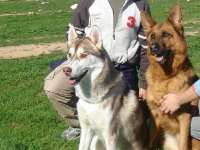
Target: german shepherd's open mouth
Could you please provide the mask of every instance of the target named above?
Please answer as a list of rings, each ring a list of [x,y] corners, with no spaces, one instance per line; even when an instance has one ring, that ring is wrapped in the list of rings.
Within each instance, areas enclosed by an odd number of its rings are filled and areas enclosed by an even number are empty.
[[[150,48],[151,54],[152,55],[155,57],[156,62],[160,64],[164,64],[167,60],[170,60],[168,58],[172,57],[173,51],[170,49],[160,49],[160,48],[156,46],[153,46]]]

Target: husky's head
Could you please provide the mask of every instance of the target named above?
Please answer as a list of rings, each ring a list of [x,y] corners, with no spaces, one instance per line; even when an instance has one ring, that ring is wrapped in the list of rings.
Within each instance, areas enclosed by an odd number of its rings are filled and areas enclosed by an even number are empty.
[[[78,36],[73,26],[71,24],[70,27],[68,35],[68,60],[67,65],[63,70],[66,75],[70,78],[70,84],[75,85],[82,81],[84,78],[90,80],[91,83],[96,78],[101,71],[103,67],[103,60],[101,51],[102,43],[100,32],[96,29],[98,28],[93,28],[89,36],[82,38],[78,38]]]

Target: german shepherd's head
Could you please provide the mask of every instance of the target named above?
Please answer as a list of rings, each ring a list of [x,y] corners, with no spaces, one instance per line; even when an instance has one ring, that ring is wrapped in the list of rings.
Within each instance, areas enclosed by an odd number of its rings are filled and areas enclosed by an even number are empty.
[[[182,13],[181,9],[179,5],[176,5],[170,10],[169,15],[165,22],[161,23],[157,23],[153,18],[143,11],[141,13],[142,24],[147,38],[148,46],[148,55],[150,63],[151,64],[153,64],[160,65],[164,70],[166,66],[171,71],[169,72],[177,70],[185,61],[187,57],[187,45],[184,36],[183,22]]]

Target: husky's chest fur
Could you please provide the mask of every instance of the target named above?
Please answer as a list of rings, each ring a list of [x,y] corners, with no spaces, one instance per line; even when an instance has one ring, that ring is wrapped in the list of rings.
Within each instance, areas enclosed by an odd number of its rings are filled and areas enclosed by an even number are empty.
[[[77,105],[78,112],[79,116],[79,118],[82,128],[86,128],[92,131],[91,135],[92,134],[93,134],[98,137],[99,141],[100,141],[104,144],[102,144],[102,149],[100,150],[104,150],[107,144],[108,145],[107,141],[109,138],[109,142],[114,137],[113,141],[116,138],[121,140],[116,142],[117,146],[118,145],[117,149],[121,150],[125,149],[130,150],[132,149],[132,144],[137,140],[135,139],[131,141],[127,141],[129,137],[130,139],[136,135],[132,135],[134,134],[139,134],[139,132],[133,130],[135,129],[133,128],[138,129],[138,126],[142,126],[142,120],[141,110],[137,108],[139,108],[138,103],[135,97],[135,94],[131,92],[126,95],[123,95],[120,90],[120,92],[118,91],[114,91],[120,93],[118,94],[114,94],[109,95],[109,97],[98,103],[89,103],[84,100],[80,99]],[[129,132],[124,132],[124,128],[128,128]],[[131,132],[132,129],[132,134]]]

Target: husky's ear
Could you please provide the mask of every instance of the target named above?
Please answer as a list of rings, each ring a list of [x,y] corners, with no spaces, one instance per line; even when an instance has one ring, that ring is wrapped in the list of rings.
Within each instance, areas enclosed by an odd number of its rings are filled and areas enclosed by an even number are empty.
[[[101,49],[102,47],[102,40],[101,33],[98,27],[94,26],[96,27],[92,27],[92,29],[89,35],[89,37],[98,49]]]
[[[149,14],[148,14],[144,11],[142,10],[140,13],[141,17],[141,21],[145,34],[148,35],[151,29],[156,23]]]
[[[180,5],[176,4],[170,11],[169,18],[168,16],[169,23],[170,21],[173,25],[182,36],[184,31],[183,28],[183,22],[182,11]]]
[[[69,24],[68,38],[67,45],[69,47],[71,47],[73,42],[78,36],[73,25]]]

